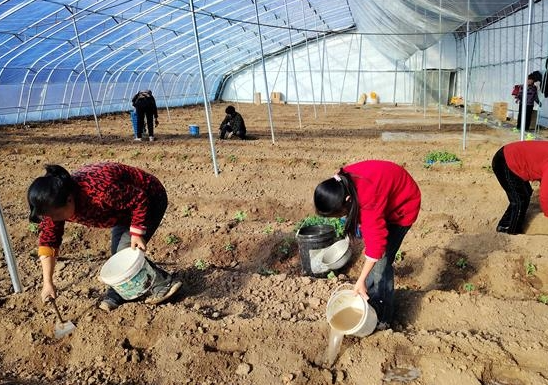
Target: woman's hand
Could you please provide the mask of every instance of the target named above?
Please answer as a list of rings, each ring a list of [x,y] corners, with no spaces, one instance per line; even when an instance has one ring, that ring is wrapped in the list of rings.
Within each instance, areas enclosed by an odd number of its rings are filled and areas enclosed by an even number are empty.
[[[51,298],[56,298],[56,289],[53,283],[48,284],[44,283],[41,294],[41,298],[44,303],[48,301]]]
[[[369,300],[369,296],[368,296],[366,287],[365,282],[365,280],[358,279],[354,287],[354,294],[357,295],[359,294],[365,301]]]
[[[131,235],[131,248],[134,249],[138,248],[142,250],[142,251],[146,251],[146,243],[142,237],[135,235]]]

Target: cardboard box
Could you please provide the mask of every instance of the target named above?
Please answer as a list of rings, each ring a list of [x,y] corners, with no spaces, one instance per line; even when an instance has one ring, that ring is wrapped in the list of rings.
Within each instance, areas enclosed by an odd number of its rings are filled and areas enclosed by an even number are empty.
[[[470,103],[468,106],[470,113],[476,114],[480,114],[482,111],[482,107],[480,103]]]
[[[254,94],[254,104],[256,105],[260,105],[261,103],[261,93],[259,92],[255,93]]]
[[[281,92],[273,92],[275,91],[271,92],[271,103],[277,104],[281,104],[282,102],[282,96]]]
[[[363,93],[362,93],[359,98],[357,104],[359,106],[361,106],[365,104],[367,100],[367,94]]]
[[[494,101],[493,106],[492,114],[495,119],[501,121],[506,121],[507,117],[508,107],[508,103],[506,102],[495,102]]]

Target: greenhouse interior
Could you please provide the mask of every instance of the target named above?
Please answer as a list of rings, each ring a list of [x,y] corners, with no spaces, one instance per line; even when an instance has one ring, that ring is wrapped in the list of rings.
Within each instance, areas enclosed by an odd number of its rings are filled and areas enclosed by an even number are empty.
[[[0,0],[0,272],[0,385],[548,385],[548,190],[542,179],[548,172],[548,0]]]

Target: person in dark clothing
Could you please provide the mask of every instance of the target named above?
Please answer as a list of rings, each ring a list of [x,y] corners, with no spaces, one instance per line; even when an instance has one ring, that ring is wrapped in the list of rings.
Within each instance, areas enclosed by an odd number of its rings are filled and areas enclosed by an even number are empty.
[[[228,106],[225,110],[226,115],[219,128],[220,134],[220,139],[230,139],[234,134],[242,140],[246,138],[246,129],[243,117],[237,112],[233,106]]]
[[[496,227],[496,231],[511,234],[518,234],[523,232],[524,223],[533,190],[529,181],[540,181],[539,199],[541,208],[545,216],[548,216],[548,188],[545,184],[544,176],[548,176],[548,141],[520,141],[507,144],[498,150],[495,154],[492,161],[492,168],[501,186],[505,191],[509,201],[508,207]]]
[[[534,84],[534,79],[530,74],[527,81],[526,102],[526,109],[525,130],[530,130],[531,119],[535,102],[541,106],[538,96],[537,88]],[[517,121],[517,130],[521,129],[522,98],[522,92],[519,92],[515,97],[517,103],[519,103],[519,107]]]
[[[142,135],[145,130],[145,116],[146,118],[148,131],[149,141],[155,141],[154,132],[154,124],[158,125],[158,112],[156,102],[151,90],[139,91],[132,99],[132,105],[134,106],[137,116],[137,131],[134,140],[138,141],[142,141]]]
[[[119,163],[105,162],[85,166],[71,174],[60,165],[47,165],[45,175],[35,179],[28,189],[27,198],[30,209],[30,222],[40,223],[40,231],[38,245],[38,256],[41,262],[43,274],[43,285],[41,297],[44,302],[56,297],[56,289],[53,281],[54,269],[62,242],[66,222],[78,223],[90,227],[111,228],[111,255],[129,247],[146,251],[147,244],[160,224],[168,204],[167,195],[163,185],[156,177],[140,169]],[[145,303],[157,304],[166,300],[178,291],[182,283],[147,258],[148,263],[154,272],[154,277],[147,292],[143,294]],[[109,311],[115,309],[126,301],[110,286],[99,306],[102,310]]]

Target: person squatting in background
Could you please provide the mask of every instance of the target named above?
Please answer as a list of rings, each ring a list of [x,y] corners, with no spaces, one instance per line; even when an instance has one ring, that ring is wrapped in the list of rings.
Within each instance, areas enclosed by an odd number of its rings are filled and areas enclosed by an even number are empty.
[[[226,115],[219,128],[220,134],[220,139],[230,139],[234,134],[242,140],[246,138],[246,128],[243,117],[237,112],[234,107],[230,105],[225,110]]]
[[[492,160],[492,169],[509,200],[509,204],[497,226],[495,231],[511,234],[523,233],[525,219],[533,189],[528,181],[540,181],[539,199],[541,208],[545,216],[548,216],[548,186],[544,185],[548,182],[548,141],[521,141],[507,144],[499,149],[495,154]]]
[[[543,106],[542,105],[539,100],[537,88],[534,84],[534,79],[530,74],[527,80],[526,103],[525,129],[527,132],[530,128],[531,120],[535,101],[539,106]],[[523,92],[521,91],[515,95],[515,99],[516,103],[519,103],[519,107],[517,121],[517,129],[521,129],[522,100]]]
[[[137,131],[134,140],[138,141],[142,141],[142,135],[145,130],[145,116],[148,130],[149,141],[155,141],[154,132],[154,124],[158,125],[158,112],[156,102],[151,90],[147,90],[145,91],[139,91],[132,99],[132,104],[137,115]]]
[[[404,168],[390,161],[374,160],[367,160],[343,167],[335,176],[320,183],[316,188],[314,194],[314,204],[318,214],[327,217],[346,217],[344,233],[354,239],[359,229],[365,246],[363,252],[365,260],[361,273],[355,285],[354,291],[368,301],[376,311],[378,319],[377,329],[383,330],[391,327],[394,311],[394,275],[393,262],[407,232],[418,217],[421,201],[420,189],[409,173]]]
[[[98,163],[82,167],[71,175],[66,169],[58,165],[47,165],[45,175],[35,179],[28,189],[27,197],[30,208],[30,221],[40,224],[38,255],[41,262],[43,275],[43,287],[40,298],[45,302],[51,297],[56,298],[56,289],[53,280],[54,269],[62,241],[66,222],[74,222],[90,227],[111,228],[111,255],[128,247],[146,250],[147,244],[157,229],[164,215],[168,202],[165,188],[156,177],[140,169],[119,163]],[[155,272],[156,277],[150,289],[145,295],[144,303],[157,304],[168,299],[181,287],[181,283],[151,261],[147,259]],[[102,310],[111,311],[126,302],[115,290],[109,287],[99,306]]]

